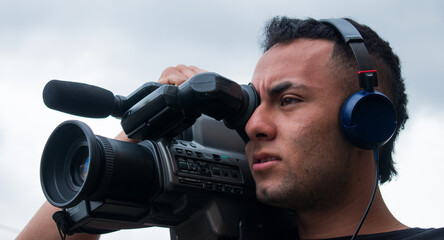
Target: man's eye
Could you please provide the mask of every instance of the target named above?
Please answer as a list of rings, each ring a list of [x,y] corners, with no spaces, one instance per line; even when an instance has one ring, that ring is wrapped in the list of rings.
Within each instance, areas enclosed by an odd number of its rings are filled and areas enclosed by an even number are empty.
[[[283,106],[287,106],[287,105],[296,103],[300,102],[300,100],[296,98],[292,97],[285,97],[281,99],[281,101],[280,105]]]

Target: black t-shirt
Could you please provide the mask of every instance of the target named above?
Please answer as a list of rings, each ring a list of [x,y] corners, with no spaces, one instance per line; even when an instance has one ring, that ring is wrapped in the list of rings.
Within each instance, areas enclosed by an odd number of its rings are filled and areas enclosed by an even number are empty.
[[[381,233],[366,235],[359,235],[354,239],[359,240],[444,240],[444,228],[435,229],[435,228],[426,229],[418,228],[410,228],[410,229]],[[322,240],[350,240],[352,236],[346,236],[348,237],[343,237],[327,239]],[[171,237],[172,240],[176,240],[177,239],[174,231],[170,231]]]
[[[444,240],[444,228],[436,229],[432,228],[428,229],[416,228],[409,229],[382,233],[367,235],[359,235],[354,239],[359,240],[386,240],[384,239],[391,240]],[[350,240],[351,236],[347,237],[342,237],[330,239],[327,240]]]

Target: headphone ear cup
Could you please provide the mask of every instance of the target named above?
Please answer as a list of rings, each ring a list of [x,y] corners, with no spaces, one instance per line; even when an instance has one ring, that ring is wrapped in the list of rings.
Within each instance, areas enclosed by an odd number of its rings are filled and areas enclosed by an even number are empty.
[[[359,91],[348,98],[342,107],[340,119],[342,129],[347,138],[356,146],[365,149],[372,149],[376,147],[384,145],[393,135],[397,127],[396,112],[393,104],[388,97],[379,92]]]

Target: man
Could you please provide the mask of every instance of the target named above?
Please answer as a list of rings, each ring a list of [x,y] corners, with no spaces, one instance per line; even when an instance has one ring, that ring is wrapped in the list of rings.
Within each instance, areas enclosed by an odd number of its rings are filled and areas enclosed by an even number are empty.
[[[375,179],[375,162],[373,152],[353,145],[344,135],[339,125],[339,114],[341,107],[349,96],[360,89],[356,75],[357,69],[356,61],[349,48],[340,38],[333,28],[315,20],[299,20],[278,17],[271,20],[266,29],[266,38],[264,42],[264,53],[258,62],[253,77],[252,82],[260,97],[261,102],[246,125],[246,132],[250,138],[246,150],[252,174],[256,182],[258,199],[265,203],[276,206],[293,209],[297,215],[300,239],[350,239],[355,232],[371,197]],[[405,88],[400,73],[399,61],[388,44],[382,40],[370,28],[351,22],[360,30],[379,76],[379,86],[377,90],[388,96],[392,101],[396,109],[398,126],[394,135],[386,145],[380,147],[380,165],[379,182],[383,183],[390,180],[396,174],[391,156],[395,139],[407,120]],[[410,229],[394,218],[386,206],[378,188],[373,203],[360,231],[358,239],[444,239],[444,229]],[[180,65],[165,70],[159,81],[163,83],[179,85],[195,74],[204,71],[198,68]]]
[[[359,90],[356,61],[350,50],[332,28],[323,23],[312,20],[301,21],[284,18],[276,18],[269,24],[264,54],[258,63],[252,81],[261,98],[261,104],[255,111],[246,126],[246,131],[251,139],[246,148],[246,152],[252,167],[252,173],[256,181],[258,198],[264,202],[274,205],[294,209],[298,215],[300,238],[305,239],[317,239],[350,236],[354,233],[371,197],[374,182],[375,162],[372,151],[359,148],[348,141],[340,129],[339,119],[341,107],[348,97]],[[367,47],[372,56],[380,77],[380,91],[391,97],[398,110],[398,123],[401,128],[406,120],[404,87],[399,75],[399,63],[388,45],[377,37],[369,28],[357,26],[364,38],[377,42],[377,48]],[[406,229],[407,227],[393,217],[385,205],[379,191],[377,191],[372,207],[359,234],[372,234]],[[381,156],[381,180],[389,180],[393,170],[390,156]],[[384,52],[383,57],[379,57],[380,52]]]
[[[374,184],[375,160],[371,150],[365,150],[355,146],[345,137],[340,128],[339,119],[341,107],[349,96],[360,90],[357,76],[358,68],[352,52],[333,28],[324,23],[310,19],[306,20],[297,20],[285,18],[275,18],[267,25],[264,45],[264,54],[257,63],[252,82],[260,97],[261,102],[246,125],[246,131],[250,139],[246,148],[252,174],[256,182],[257,194],[258,199],[267,204],[294,209],[298,217],[298,226],[301,239],[350,239],[355,232],[371,197]],[[359,25],[352,21],[363,37],[379,76],[379,91],[390,97],[396,108],[398,126],[394,135],[388,143],[380,148],[380,166],[379,181],[383,183],[390,180],[396,173],[391,155],[396,137],[407,119],[405,87],[400,74],[399,59],[392,51],[388,43],[379,38],[377,34],[368,27]],[[390,212],[384,203],[378,188],[375,198],[359,234],[364,236],[357,239],[444,239],[444,230],[411,229],[399,222]],[[185,78],[177,79],[178,73],[173,73],[171,78],[163,81],[170,84],[180,84]],[[178,65],[177,72],[186,73],[192,71]]]

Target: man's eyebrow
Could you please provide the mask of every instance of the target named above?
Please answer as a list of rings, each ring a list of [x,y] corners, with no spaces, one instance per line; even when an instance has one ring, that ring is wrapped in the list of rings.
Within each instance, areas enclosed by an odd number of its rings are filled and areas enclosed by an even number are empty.
[[[302,89],[306,88],[306,86],[302,84],[300,84],[294,85],[292,82],[288,81],[284,81],[269,89],[268,94],[268,95],[273,96],[278,95],[287,90],[290,88],[302,88]]]

